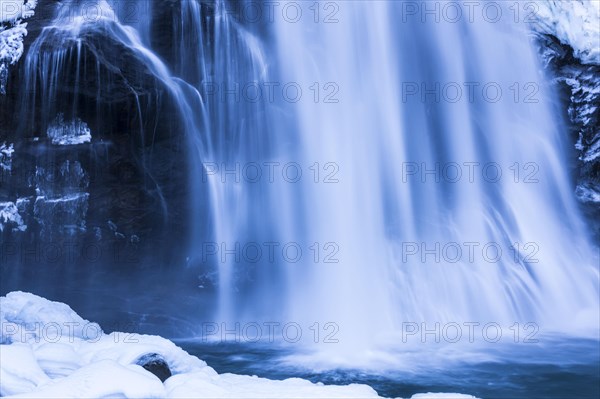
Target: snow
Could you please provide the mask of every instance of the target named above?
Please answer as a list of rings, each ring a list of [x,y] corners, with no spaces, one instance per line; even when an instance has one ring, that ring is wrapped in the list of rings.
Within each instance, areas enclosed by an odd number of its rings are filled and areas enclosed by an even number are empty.
[[[6,94],[6,87],[8,80],[8,65],[16,64],[24,52],[23,39],[27,34],[27,23],[21,22],[25,19],[32,17],[37,4],[37,0],[0,0],[0,94]]]
[[[0,298],[0,322],[2,326],[0,333],[0,343],[7,344],[18,342],[25,343],[34,341],[39,342],[48,337],[46,333],[50,330],[50,327],[40,328],[44,326],[60,326],[60,337],[70,338],[73,342],[76,339],[88,340],[97,339],[103,333],[99,325],[85,320],[75,313],[68,305],[57,302],[53,302],[30,293],[18,292],[12,292]]]
[[[411,397],[411,399],[470,399],[468,398],[476,399],[476,397],[470,395],[451,393],[426,393],[422,394],[416,394]]]
[[[12,226],[13,231],[25,231],[27,228],[18,210],[17,205],[13,202],[0,202],[0,232],[4,231],[6,227]]]
[[[600,193],[594,187],[589,184],[580,184],[576,187],[575,194],[580,201],[584,203],[600,203]]]
[[[571,0],[567,1],[555,0],[536,1],[538,8],[535,14],[537,21],[533,26],[538,32],[551,34],[555,36],[564,44],[570,45],[574,50],[574,54],[583,64],[600,64],[600,2],[596,0]]]
[[[91,130],[85,122],[78,118],[67,121],[64,120],[64,115],[61,113],[57,115],[55,120],[48,128],[47,133],[48,137],[52,139],[52,144],[59,145],[75,145],[91,142]]]
[[[19,60],[22,55],[24,50],[23,39],[27,34],[27,23],[20,23],[6,30],[0,31],[0,60],[11,64],[15,64]]]
[[[80,317],[68,305],[51,301],[29,293],[21,292],[12,292],[0,298],[0,321],[1,325],[0,346],[0,395],[27,398],[67,398],[100,397],[155,398],[175,397],[180,398],[373,398],[379,397],[373,389],[365,385],[353,384],[345,386],[324,385],[296,378],[278,381],[250,376],[230,374],[219,374],[203,361],[187,353],[170,341],[161,337],[117,332],[105,334],[98,325]],[[156,353],[166,360],[173,375],[163,383],[154,375],[135,363],[141,357],[150,353]],[[413,399],[472,398],[467,394],[414,394]]]
[[[5,22],[16,23],[20,20],[29,18],[34,15],[34,11],[37,6],[38,0],[29,0],[25,1],[21,0],[0,0],[0,22]]]
[[[34,390],[38,386],[50,382],[50,379],[39,366],[31,347],[26,345],[4,345],[0,351],[0,380],[1,382],[0,395],[13,395]],[[17,359],[20,361],[13,361]]]
[[[32,398],[90,398],[113,397],[142,398],[164,398],[164,389],[160,380],[144,370],[141,366],[133,365],[125,366],[111,360],[103,360],[77,370],[67,377],[43,385],[41,389],[32,392],[30,391],[13,397]]]
[[[296,378],[292,378],[282,381],[270,380],[253,376],[226,374],[219,375],[215,373],[202,371],[187,375],[177,375],[168,379],[165,384],[168,396],[178,398],[197,398],[200,391],[204,397],[217,398],[228,398],[233,396],[237,398],[319,398],[323,397],[330,398],[378,398],[376,392],[371,388],[365,385],[353,384],[346,386],[327,386],[320,384],[314,384],[306,380]]]

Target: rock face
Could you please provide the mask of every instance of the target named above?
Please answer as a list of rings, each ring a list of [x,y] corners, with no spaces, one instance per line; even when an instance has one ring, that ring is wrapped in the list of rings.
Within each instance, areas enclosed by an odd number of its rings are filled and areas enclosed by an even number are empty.
[[[0,255],[1,290],[26,289],[66,299],[87,281],[135,296],[137,291],[147,292],[148,285],[162,284],[171,264],[184,265],[190,225],[189,160],[188,134],[199,115],[182,111],[182,104],[190,101],[185,85],[169,77],[165,65],[140,43],[133,30],[112,17],[77,20],[82,14],[71,8],[69,23],[60,20],[65,2],[49,0],[40,2],[35,16],[28,20],[28,33],[24,41],[25,53],[11,69],[6,95],[0,97]],[[74,7],[85,2],[68,2]]]
[[[570,46],[560,43],[557,38],[550,35],[544,35],[540,40],[545,50],[543,55],[547,62],[548,67],[555,77],[555,81],[568,96],[568,114],[576,138],[575,147],[579,152],[580,169],[576,194],[579,200],[584,203],[593,203],[600,204],[600,65],[584,65],[573,56],[573,50]]]
[[[21,57],[24,51],[23,41],[27,33],[27,23],[23,21],[33,16],[37,5],[37,0],[13,0],[11,1],[4,1],[0,13],[0,95],[5,95],[8,82],[10,66],[16,64]]]
[[[576,183],[575,194],[587,215],[597,240],[600,240],[600,53],[599,42],[600,8],[593,2],[577,0],[570,2],[562,2],[548,1],[542,2],[539,15],[540,19],[533,27],[539,46],[539,53],[548,73],[554,77],[553,81],[563,95],[563,100],[571,127],[570,136],[577,154],[577,163],[573,166]]]
[[[46,217],[58,210],[63,216],[73,212],[79,220],[66,219],[66,224],[83,233],[93,232],[94,236],[127,239],[134,237],[159,238],[163,230],[182,229],[186,208],[187,151],[185,118],[180,111],[180,100],[158,70],[160,62],[149,58],[121,25],[109,18],[100,21],[85,22],[74,28],[61,26],[61,22],[46,21],[48,25],[29,46],[29,51],[12,82],[7,98],[13,109],[10,120],[4,121],[0,143],[11,150],[12,174],[3,167],[3,196],[15,203],[19,199],[32,197],[34,220],[44,236]],[[52,217],[58,221],[62,217],[57,214]],[[17,107],[28,112],[17,112]]]

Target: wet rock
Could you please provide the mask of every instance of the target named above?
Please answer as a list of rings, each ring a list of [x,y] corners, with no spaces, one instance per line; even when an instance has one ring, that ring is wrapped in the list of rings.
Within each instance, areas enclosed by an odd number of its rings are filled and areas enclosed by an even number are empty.
[[[134,363],[141,366],[159,378],[163,382],[167,380],[172,374],[170,369],[167,363],[164,358],[160,355],[156,353],[149,353],[151,354],[146,354],[141,357]]]
[[[156,246],[167,237],[187,236],[190,212],[187,120],[180,107],[181,93],[174,90],[177,83],[167,79],[159,61],[142,47],[130,30],[113,17],[85,20],[71,30],[53,20],[68,5],[48,0],[31,21],[31,30],[26,39],[26,53],[13,70],[8,95],[0,99],[0,165],[0,202],[15,202],[20,198],[31,198],[30,207],[23,207],[22,217],[29,227],[27,241],[45,238],[89,241],[110,246],[120,245],[126,237],[137,237],[131,244],[137,254],[148,254],[148,258],[167,264],[173,258],[182,256],[179,246]],[[122,261],[124,254],[111,248],[102,252],[105,268]],[[78,2],[69,3],[73,18],[78,18]],[[126,267],[140,266],[145,263],[136,254],[135,261]],[[118,226],[118,232],[110,230],[109,220]]]

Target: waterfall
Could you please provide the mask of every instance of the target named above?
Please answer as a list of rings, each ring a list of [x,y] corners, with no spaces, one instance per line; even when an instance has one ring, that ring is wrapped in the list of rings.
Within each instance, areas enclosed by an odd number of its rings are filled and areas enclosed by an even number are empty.
[[[591,248],[575,203],[566,169],[565,126],[552,112],[553,93],[546,89],[524,24],[486,22],[483,18],[450,22],[408,13],[403,2],[341,3],[337,23],[319,25],[309,18],[300,23],[276,22],[277,54],[283,81],[299,82],[302,87],[332,82],[340,89],[337,103],[300,101],[296,108],[301,159],[308,164],[317,161],[334,163],[339,182],[331,185],[307,185],[305,203],[309,242],[336,242],[339,247],[339,264],[307,265],[294,273],[305,275],[302,287],[291,287],[289,292],[294,318],[338,321],[352,346],[400,328],[401,322],[462,322],[486,320],[501,323],[536,321],[545,330],[568,330],[581,319],[593,315],[598,306],[598,258]],[[481,91],[486,85],[504,90],[502,96]],[[529,102],[522,87],[540,89]],[[468,257],[467,243],[472,243],[474,258]],[[515,84],[522,89],[518,99],[512,90]],[[477,85],[469,94],[468,84]]]
[[[508,327],[515,322],[536,322],[547,331],[583,331],[598,310],[598,262],[574,199],[567,169],[565,127],[553,108],[555,94],[546,87],[524,24],[460,18],[451,22],[418,13],[405,2],[383,1],[322,2],[303,6],[304,16],[295,22],[276,14],[274,20],[257,25],[228,11],[234,3],[225,0],[166,2],[135,1],[138,19],[128,21],[128,9],[115,10],[111,2],[98,1],[102,13],[93,19],[61,11],[30,47],[25,63],[23,107],[37,117],[22,120],[22,134],[43,136],[64,118],[67,126],[83,126],[93,139],[103,134],[134,136],[136,161],[141,165],[145,189],[153,196],[167,227],[174,208],[165,194],[172,170],[158,171],[153,144],[167,137],[184,137],[187,179],[190,208],[180,212],[190,225],[186,238],[164,236],[173,241],[185,241],[185,262],[168,273],[202,273],[214,287],[213,319],[226,322],[287,320],[307,326],[335,323],[341,344],[318,349],[335,356],[366,350],[399,331],[404,323],[493,321]],[[259,263],[239,254],[249,243],[263,250]],[[297,261],[280,254],[289,246],[303,252]],[[275,245],[276,261],[270,261],[267,245]],[[421,11],[424,3],[408,2]],[[302,173],[298,180],[286,174]]]
[[[565,165],[566,146],[562,121],[553,114],[553,94],[545,85],[524,24],[491,23],[482,19],[424,23],[420,16],[408,18],[402,2],[339,3],[338,23],[325,24],[306,18],[297,23],[275,18],[273,29],[276,44],[269,50],[267,59],[276,64],[277,81],[282,85],[292,82],[304,90],[305,97],[293,104],[281,102],[268,116],[270,130],[291,135],[273,139],[272,160],[296,160],[307,174],[319,168],[320,176],[316,184],[311,177],[296,184],[274,184],[263,186],[262,204],[279,197],[278,208],[265,209],[247,193],[252,184],[237,184],[237,197],[222,187],[212,187],[214,224],[221,241],[228,243],[257,238],[256,232],[268,225],[279,243],[296,242],[307,252],[313,243],[334,256],[335,263],[314,262],[307,255],[298,263],[282,262],[279,272],[256,273],[251,287],[241,294],[232,276],[245,272],[243,263],[220,265],[220,301],[225,304],[224,320],[257,320],[276,313],[310,326],[313,322],[336,322],[345,345],[329,346],[329,351],[346,352],[369,346],[407,322],[450,322],[493,321],[508,326],[515,322],[538,322],[545,331],[559,331],[592,322],[598,305],[598,258],[591,248],[575,203]],[[266,159],[247,146],[231,158],[241,163]],[[257,225],[251,224],[256,213],[262,216]],[[243,133],[253,137],[257,132],[247,129]],[[238,110],[211,119],[239,114]]]

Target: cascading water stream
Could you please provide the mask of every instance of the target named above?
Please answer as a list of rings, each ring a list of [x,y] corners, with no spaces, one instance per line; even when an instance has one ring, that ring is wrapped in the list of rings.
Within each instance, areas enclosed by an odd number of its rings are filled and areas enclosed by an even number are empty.
[[[524,28],[483,21],[423,23],[418,16],[404,18],[402,1],[340,2],[336,23],[317,23],[309,16],[294,24],[280,18],[263,30],[237,19],[227,9],[229,2],[182,1],[172,14],[172,42],[160,49],[153,31],[155,4],[141,0],[136,23],[124,22],[126,11],[92,21],[59,14],[31,46],[25,61],[25,107],[40,116],[39,121],[25,121],[25,131],[43,134],[60,112],[74,121],[84,109],[80,96],[104,98],[115,85],[114,75],[122,78],[136,102],[130,128],[140,132],[141,147],[150,147],[157,129],[141,115],[169,98],[176,110],[171,116],[185,136],[189,157],[189,176],[192,204],[187,269],[210,268],[216,289],[214,319],[223,322],[288,320],[306,327],[331,322],[339,326],[339,345],[320,345],[318,349],[334,363],[353,355],[353,366],[364,360],[365,352],[397,333],[404,322],[428,323],[493,321],[509,327],[513,322],[536,322],[547,331],[586,331],[598,308],[598,268],[575,203],[566,170],[563,125],[552,113],[553,94],[540,83],[533,103],[525,101],[525,84],[543,81]],[[274,243],[296,243],[305,251],[299,262],[269,262],[265,251],[258,265],[227,253],[249,243]],[[94,35],[125,50],[164,91],[152,96],[132,83],[133,79]],[[264,175],[255,182],[237,178],[248,165],[285,164],[293,161],[301,166],[304,176],[298,184]],[[299,102],[267,99],[265,86],[276,82],[280,88],[291,81],[305,92]],[[481,88],[489,82],[504,90],[501,98],[491,102]],[[462,97],[451,102],[439,87],[462,88]],[[148,189],[162,199],[161,186],[148,171]],[[117,111],[98,107],[94,113],[99,121]],[[62,99],[58,86],[67,81],[75,89]],[[249,101],[248,88],[264,91],[261,100]],[[140,162],[150,171],[153,157],[145,153]],[[166,219],[172,211],[164,199],[160,201]],[[320,249],[319,263],[312,260],[314,244]],[[85,86],[91,81],[97,82],[95,94]],[[216,248],[218,254],[207,259],[206,251]],[[515,102],[514,84],[522,91]],[[434,254],[423,253],[439,245]],[[481,249],[492,243],[490,253]],[[322,261],[329,254],[334,263]],[[314,182],[315,165],[320,177]]]
[[[198,148],[202,165],[194,188],[197,198],[208,194],[211,218],[210,232],[201,227],[194,235],[191,254],[198,260],[208,240],[220,247],[212,265],[218,273],[217,321],[263,320],[283,316],[309,325],[314,321],[338,323],[344,344],[333,347],[344,354],[350,348],[366,348],[407,321],[450,322],[489,320],[505,323],[535,320],[549,329],[561,330],[564,317],[575,314],[582,318],[597,305],[597,268],[570,190],[564,163],[561,122],[553,117],[549,102],[551,95],[541,83],[535,102],[513,101],[512,85],[541,81],[535,56],[527,40],[525,28],[485,22],[425,23],[415,18],[396,23],[403,11],[402,5],[389,2],[343,4],[337,24],[317,24],[307,18],[296,24],[276,18],[273,28],[276,46],[259,42],[259,32],[248,30],[230,11],[228,1],[215,1],[204,30],[201,3],[183,1],[176,31],[188,33],[173,45],[179,52],[172,70],[199,90],[203,97],[206,134]],[[299,264],[253,265],[225,253],[247,242],[299,242],[305,250],[313,243],[334,245],[337,263],[316,264],[305,257]],[[307,168],[317,162],[323,173],[336,172],[332,184],[247,182],[233,177],[247,164],[292,159]],[[316,82],[323,91],[339,90],[334,102],[255,103],[239,97],[245,84],[261,84],[274,78],[282,85],[293,81],[306,90]],[[465,91],[458,101],[439,100],[426,89],[449,83],[458,84]],[[482,91],[471,99],[468,83],[493,83],[505,91],[499,101],[490,101]],[[458,261],[439,260],[420,251],[446,245],[463,251]],[[496,262],[479,249],[487,245],[503,254]],[[504,174],[496,180],[488,178],[489,169]],[[508,64],[519,62],[518,79]],[[459,179],[447,176],[458,165]],[[407,95],[417,84],[417,95]],[[416,245],[419,253],[406,255]]]
[[[240,180],[241,171],[248,165],[272,161],[278,154],[277,140],[267,123],[267,117],[275,111],[274,106],[263,99],[248,100],[247,96],[259,93],[271,77],[263,45],[258,38],[258,32],[236,19],[233,6],[242,4],[219,0],[208,5],[195,1],[182,1],[180,13],[175,19],[182,24],[175,27],[175,61],[174,69],[179,76],[195,85],[203,97],[208,142],[199,154],[201,173],[195,185],[196,199],[208,195],[210,210],[210,227],[207,232],[205,221],[199,221],[191,243],[192,264],[208,264],[217,274],[218,293],[216,319],[231,322],[241,317],[255,318],[258,313],[270,317],[279,305],[274,304],[271,295],[284,289],[279,284],[282,272],[273,266],[240,262],[239,255],[241,247],[250,242],[270,242],[278,237],[278,224],[264,219],[264,215],[273,212],[277,205],[277,192],[271,184],[263,179],[250,183]],[[252,308],[244,308],[244,303],[248,303],[248,297],[252,297]],[[207,256],[206,252],[215,250],[219,253],[215,256]]]
[[[367,347],[376,334],[399,330],[402,322],[463,322],[487,320],[509,325],[517,321],[536,321],[546,330],[566,330],[587,318],[588,327],[598,323],[593,309],[598,309],[598,259],[591,249],[574,201],[565,167],[564,126],[552,115],[551,95],[540,82],[536,101],[514,100],[511,85],[543,80],[525,28],[483,21],[423,23],[419,15],[406,18],[402,2],[347,2],[340,6],[339,23],[318,25],[311,20],[295,24],[282,21],[276,22],[277,57],[284,81],[294,81],[306,88],[314,82],[335,82],[341,93],[336,104],[304,102],[297,106],[301,157],[307,164],[316,159],[334,163],[339,169],[339,182],[328,187],[308,186],[305,202],[309,241],[334,241],[340,246],[339,264],[309,265],[296,272],[309,275],[306,286],[289,288],[293,318],[337,321],[348,345],[332,345],[325,350],[349,352]],[[501,99],[490,101],[479,89],[489,82],[505,90]],[[450,83],[463,89],[462,99],[434,87]],[[445,256],[424,253],[437,245],[454,249]],[[503,252],[501,256],[482,254],[480,249],[489,243]],[[477,244],[478,257],[470,261],[465,243]],[[481,173],[488,164],[502,172],[501,178]],[[478,88],[472,101],[465,85],[475,82]],[[456,257],[455,247],[460,246],[464,255]],[[527,173],[533,171],[536,175],[528,181]],[[466,175],[473,167],[473,181]]]

